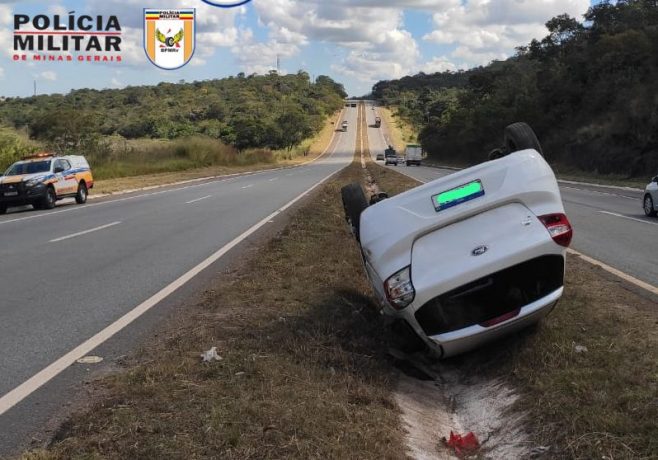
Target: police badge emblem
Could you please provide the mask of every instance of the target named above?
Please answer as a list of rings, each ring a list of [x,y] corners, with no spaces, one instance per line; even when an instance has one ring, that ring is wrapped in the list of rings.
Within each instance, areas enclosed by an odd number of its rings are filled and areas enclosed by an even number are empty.
[[[150,61],[155,65],[163,69],[171,70],[180,68],[189,62],[194,54],[195,46],[195,9],[170,10],[158,9],[144,9],[144,49]]]

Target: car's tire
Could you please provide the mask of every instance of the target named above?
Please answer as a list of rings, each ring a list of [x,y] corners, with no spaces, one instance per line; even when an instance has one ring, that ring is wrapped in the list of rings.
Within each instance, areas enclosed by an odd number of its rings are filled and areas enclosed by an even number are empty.
[[[85,182],[81,181],[78,186],[78,190],[76,194],[75,199],[77,204],[85,204],[87,200],[88,196],[88,190],[86,185]]]
[[[56,193],[53,187],[48,187],[45,195],[40,204],[40,209],[53,209],[55,206],[57,198]]]
[[[527,123],[521,122],[517,122],[506,127],[504,131],[504,144],[506,153],[512,153],[518,151],[529,149],[533,149],[542,155],[544,154],[540,143],[535,133]]]
[[[0,215],[2,215],[6,214],[7,210],[7,206],[5,205],[0,205]]]
[[[409,161],[407,161],[406,164],[407,167],[411,166],[411,162]]]
[[[643,201],[643,205],[644,211],[646,216],[651,217],[657,217],[658,213],[655,209],[654,203],[652,198],[650,194],[646,194]]]
[[[360,214],[369,206],[365,195],[359,183],[352,183],[342,188],[341,191],[342,200],[346,219],[351,228],[354,235],[358,242],[360,240]]]

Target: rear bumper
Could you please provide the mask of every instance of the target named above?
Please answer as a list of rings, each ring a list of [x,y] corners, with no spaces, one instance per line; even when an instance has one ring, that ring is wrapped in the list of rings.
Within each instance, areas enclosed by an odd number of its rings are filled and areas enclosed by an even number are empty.
[[[380,294],[379,299],[384,306],[384,313],[405,320],[422,340],[441,357],[453,356],[477,348],[483,344],[522,329],[539,321],[550,312],[564,292],[564,257],[557,255],[548,255],[527,261],[461,286],[424,302],[415,302],[402,311],[395,311]],[[417,293],[417,299],[423,297],[422,293]]]
[[[562,295],[564,287],[562,287],[543,298],[523,307],[517,316],[491,327],[486,327],[475,325],[455,331],[428,337],[429,342],[441,349],[443,357],[453,356],[476,348],[486,343],[522,329],[538,322],[552,310]]]

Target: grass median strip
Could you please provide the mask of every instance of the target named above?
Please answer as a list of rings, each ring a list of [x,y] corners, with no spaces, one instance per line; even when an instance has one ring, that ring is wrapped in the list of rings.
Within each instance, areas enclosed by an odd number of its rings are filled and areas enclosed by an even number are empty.
[[[212,287],[201,304],[192,306],[172,321],[165,334],[140,349],[125,370],[96,382],[103,395],[89,411],[77,414],[65,424],[51,448],[27,453],[24,458],[186,458],[203,457],[236,458],[395,458],[405,457],[397,410],[390,394],[393,380],[382,343],[384,332],[371,303],[367,284],[362,276],[359,255],[344,222],[339,196],[341,184],[358,179],[360,171],[353,165],[323,187],[310,203],[293,216],[286,229],[240,269],[222,277]],[[215,345],[222,361],[202,364],[199,353]]]
[[[340,202],[340,187],[363,177],[360,165],[354,164],[327,183],[292,217],[285,230],[238,267],[215,281],[200,304],[188,307],[168,323],[163,334],[142,346],[119,372],[94,382],[100,393],[89,409],[74,415],[62,427],[51,446],[23,454],[25,459],[96,458],[405,458],[400,416],[391,395],[398,375],[386,355],[387,334],[371,300],[355,242],[347,231]],[[575,257],[569,257],[566,294],[554,312],[539,327],[508,338],[493,345],[441,363],[442,368],[458,372],[466,386],[471,378],[501,378],[518,389],[520,397],[512,409],[525,414],[526,426],[534,445],[548,448],[545,458],[651,458],[658,449],[658,335],[655,302],[630,291],[595,267]],[[414,181],[391,170],[372,165],[371,172],[383,190],[392,195],[416,185]],[[223,360],[202,364],[199,354],[214,346]],[[449,433],[436,433],[437,451],[440,437]]]

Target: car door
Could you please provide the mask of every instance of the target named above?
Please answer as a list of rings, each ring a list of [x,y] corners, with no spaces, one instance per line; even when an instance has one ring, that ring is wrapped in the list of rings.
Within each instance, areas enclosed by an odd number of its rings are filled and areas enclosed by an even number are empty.
[[[72,194],[77,192],[77,181],[76,176],[73,171],[73,167],[69,161],[65,159],[59,159],[60,163],[63,168],[64,182],[66,191],[65,194]]]
[[[72,193],[71,189],[72,189],[71,183],[75,181],[75,176],[71,175],[67,176],[67,172],[70,172],[71,168],[70,164],[68,161],[61,159],[55,159],[53,167],[53,172],[55,176],[55,181],[54,185],[57,196],[61,196]]]

